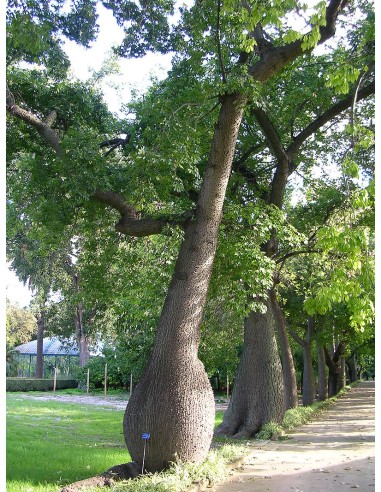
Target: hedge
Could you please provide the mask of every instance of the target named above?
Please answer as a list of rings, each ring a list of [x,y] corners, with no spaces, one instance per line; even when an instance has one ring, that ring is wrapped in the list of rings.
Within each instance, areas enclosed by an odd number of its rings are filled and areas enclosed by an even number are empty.
[[[37,379],[39,378],[15,378],[6,378],[6,391],[52,391],[54,386],[54,378]],[[78,388],[78,384],[77,380],[71,379],[56,379],[56,389]]]

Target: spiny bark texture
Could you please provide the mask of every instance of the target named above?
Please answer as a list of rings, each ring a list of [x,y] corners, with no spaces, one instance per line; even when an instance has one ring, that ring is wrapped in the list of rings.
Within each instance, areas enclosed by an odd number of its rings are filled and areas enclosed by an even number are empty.
[[[277,347],[274,318],[270,302],[267,302],[267,310],[265,314],[251,312],[245,321],[244,330],[244,345],[243,350],[235,379],[235,383],[231,399],[222,423],[216,430],[216,435],[226,435],[238,438],[246,438],[253,437],[260,429],[262,425],[268,422],[282,422],[285,411],[284,388],[282,370]]]
[[[197,355],[200,337],[200,326],[217,244],[218,230],[222,215],[222,209],[237,136],[245,101],[241,96],[231,95],[224,97],[212,144],[208,164],[198,201],[195,221],[187,227],[174,272],[158,325],[154,346],[148,363],[126,409],[124,420],[124,435],[132,459],[141,466],[143,461],[143,433],[150,433],[146,446],[144,469],[150,473],[167,468],[172,461],[202,461],[208,453],[213,433],[215,409],[213,393],[205,370]]]

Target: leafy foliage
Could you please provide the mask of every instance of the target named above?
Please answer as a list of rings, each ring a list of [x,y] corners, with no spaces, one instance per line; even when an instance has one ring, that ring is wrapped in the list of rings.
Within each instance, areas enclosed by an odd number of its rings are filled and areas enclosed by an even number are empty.
[[[7,299],[6,308],[6,342],[12,348],[18,345],[31,341],[37,335],[37,321],[31,309],[21,308],[17,305],[12,305]]]

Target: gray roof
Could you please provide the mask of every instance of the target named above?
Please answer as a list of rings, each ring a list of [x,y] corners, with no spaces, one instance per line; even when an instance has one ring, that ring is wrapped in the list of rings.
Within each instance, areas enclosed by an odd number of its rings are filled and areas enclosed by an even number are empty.
[[[72,356],[79,356],[79,352],[77,346],[75,342],[71,340],[66,340],[60,341],[58,338],[55,337],[51,338],[43,338],[43,355],[50,356],[63,356],[67,355]],[[35,340],[30,342],[22,344],[13,349],[24,355],[37,355],[37,340]]]

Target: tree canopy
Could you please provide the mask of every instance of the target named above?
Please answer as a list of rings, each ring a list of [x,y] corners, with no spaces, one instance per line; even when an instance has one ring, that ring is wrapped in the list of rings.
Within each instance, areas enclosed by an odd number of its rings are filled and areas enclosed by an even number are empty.
[[[266,295],[277,286],[288,319],[302,326],[309,316],[321,319],[321,341],[330,337],[332,324],[338,337],[358,345],[373,337],[374,313],[374,48],[374,15],[372,1],[334,0],[305,4],[297,0],[277,1],[198,1],[180,5],[172,0],[104,2],[126,34],[115,54],[125,57],[141,57],[148,52],[173,54],[172,68],[164,81],[154,81],[146,93],[123,105],[124,118],[110,113],[94,78],[82,83],[69,73],[69,61],[61,46],[65,37],[88,47],[97,34],[96,1],[84,0],[77,2],[7,2],[7,254],[20,278],[33,284],[44,295],[56,293],[47,316],[55,330],[63,333],[73,312],[80,310],[87,332],[115,339],[120,349],[147,354],[152,343],[153,350],[142,379],[148,385],[167,365],[165,349],[189,362],[189,371],[196,370],[207,409],[210,395],[197,356],[202,318],[201,355],[209,374],[233,370],[239,354],[244,319],[266,311]],[[160,451],[147,458],[151,469],[160,469]],[[172,375],[181,387],[184,381],[172,364]],[[133,449],[141,442],[135,436],[130,443]],[[128,416],[125,434],[133,431]]]

